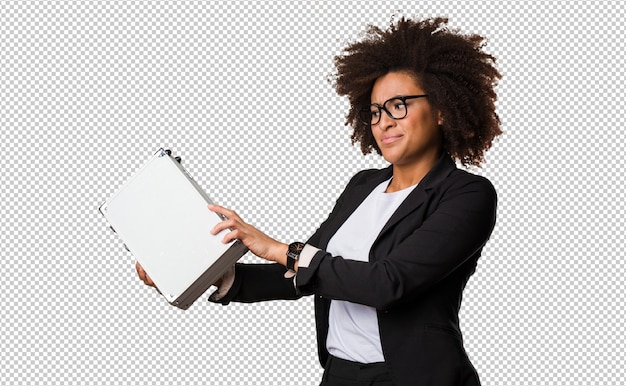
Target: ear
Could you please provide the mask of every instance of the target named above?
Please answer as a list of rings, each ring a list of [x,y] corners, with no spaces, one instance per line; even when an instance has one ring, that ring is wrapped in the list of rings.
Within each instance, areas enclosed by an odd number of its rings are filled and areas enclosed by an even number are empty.
[[[439,110],[438,109],[437,115],[438,125],[442,126],[444,121],[443,119],[443,115],[441,111]]]

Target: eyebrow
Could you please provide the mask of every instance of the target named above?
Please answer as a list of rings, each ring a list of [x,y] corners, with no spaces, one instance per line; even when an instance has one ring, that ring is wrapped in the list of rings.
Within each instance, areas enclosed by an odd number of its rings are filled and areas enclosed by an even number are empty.
[[[413,94],[396,94],[398,95],[385,99],[383,103],[384,103],[392,99],[400,98],[409,95],[415,95]],[[372,102],[370,99],[370,103],[372,104],[376,104],[382,106],[382,104],[376,102]]]

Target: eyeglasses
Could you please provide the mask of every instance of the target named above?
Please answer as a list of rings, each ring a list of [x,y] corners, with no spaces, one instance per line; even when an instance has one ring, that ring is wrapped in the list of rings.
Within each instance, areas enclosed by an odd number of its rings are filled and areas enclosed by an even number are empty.
[[[427,97],[427,93],[422,95],[402,96],[389,99],[382,104],[384,105],[372,104],[364,106],[359,109],[359,115],[362,122],[368,125],[375,125],[379,123],[381,116],[381,110],[384,110],[390,118],[397,120],[405,118],[408,113],[408,108],[405,100]]]

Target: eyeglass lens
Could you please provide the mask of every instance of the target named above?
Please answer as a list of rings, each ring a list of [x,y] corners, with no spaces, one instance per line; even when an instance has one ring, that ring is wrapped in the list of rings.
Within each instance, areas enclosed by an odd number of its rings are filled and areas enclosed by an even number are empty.
[[[380,121],[380,117],[383,109],[387,113],[389,117],[396,120],[404,118],[407,114],[406,102],[400,98],[394,98],[386,101],[383,106],[372,104],[361,109],[360,112],[360,116],[364,123],[375,125]]]

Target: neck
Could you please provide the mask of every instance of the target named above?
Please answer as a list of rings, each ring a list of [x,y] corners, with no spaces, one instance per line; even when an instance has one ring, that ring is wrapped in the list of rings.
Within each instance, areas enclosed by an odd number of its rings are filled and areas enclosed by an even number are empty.
[[[402,190],[419,183],[432,168],[434,166],[441,155],[441,152],[437,152],[426,159],[419,161],[421,162],[400,165],[396,164],[393,165],[393,177],[391,182],[385,192],[390,193]]]

